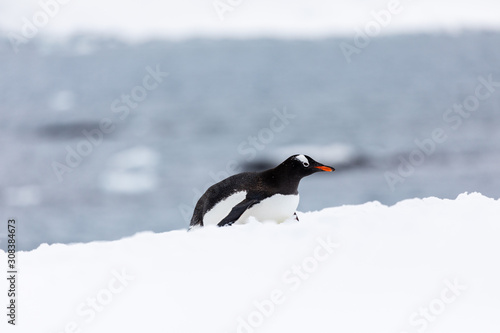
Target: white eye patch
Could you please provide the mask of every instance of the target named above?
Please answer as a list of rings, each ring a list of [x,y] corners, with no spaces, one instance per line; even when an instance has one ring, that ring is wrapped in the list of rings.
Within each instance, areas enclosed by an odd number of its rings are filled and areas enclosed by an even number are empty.
[[[309,164],[309,162],[307,158],[303,155],[299,155],[295,156],[295,158],[296,159],[306,166],[310,165]]]

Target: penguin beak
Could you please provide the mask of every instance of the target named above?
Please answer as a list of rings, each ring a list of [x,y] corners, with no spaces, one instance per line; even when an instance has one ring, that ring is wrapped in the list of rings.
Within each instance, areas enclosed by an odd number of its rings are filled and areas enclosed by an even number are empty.
[[[336,170],[332,167],[327,166],[323,165],[321,165],[313,167],[316,168],[322,171],[331,172]]]

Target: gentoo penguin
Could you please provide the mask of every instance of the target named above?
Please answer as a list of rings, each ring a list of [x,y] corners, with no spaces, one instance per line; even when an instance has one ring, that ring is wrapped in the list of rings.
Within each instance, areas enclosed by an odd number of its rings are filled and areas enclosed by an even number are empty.
[[[282,222],[294,215],[299,202],[298,186],[301,179],[318,171],[324,171],[331,172],[336,170],[332,167],[326,166],[317,162],[308,156],[299,154],[291,156],[275,168],[260,172],[245,172],[231,176],[212,186],[204,193],[197,203],[189,227],[214,225],[221,226],[229,226],[235,223],[243,224],[251,215],[260,221],[271,220]]]

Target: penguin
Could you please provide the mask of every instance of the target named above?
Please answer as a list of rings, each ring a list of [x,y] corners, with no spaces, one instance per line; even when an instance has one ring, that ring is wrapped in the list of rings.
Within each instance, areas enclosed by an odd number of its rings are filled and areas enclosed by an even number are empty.
[[[197,202],[190,224],[190,229],[194,227],[215,225],[221,227],[235,224],[244,224],[250,215],[260,221],[273,220],[280,223],[294,216],[298,219],[296,213],[299,202],[298,186],[302,178],[317,172],[333,172],[334,168],[317,162],[307,155],[298,154],[289,157],[277,167],[261,172],[244,172],[229,177],[211,186]]]

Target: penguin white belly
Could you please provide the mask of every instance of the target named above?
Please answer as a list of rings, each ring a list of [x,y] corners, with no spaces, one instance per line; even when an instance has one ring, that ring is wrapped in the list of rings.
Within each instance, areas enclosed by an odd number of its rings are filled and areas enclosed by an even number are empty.
[[[299,200],[299,195],[288,195],[276,194],[263,200],[244,212],[234,224],[242,224],[246,223],[247,219],[252,216],[259,221],[273,220],[279,223],[293,216],[298,206]],[[211,225],[215,226],[231,212],[232,208],[238,204],[246,198],[247,191],[242,191],[233,194],[225,199],[218,203],[203,216],[203,226],[209,226]]]
[[[244,212],[240,218],[235,222],[239,224],[244,224],[249,217],[255,217],[259,222],[271,220],[279,223],[283,222],[294,215],[299,203],[299,195],[290,195],[276,194],[263,200]]]
[[[235,206],[245,199],[247,192],[245,191],[241,191],[233,194],[223,200],[219,202],[206,213],[203,218],[203,226],[215,226],[223,219],[228,215],[234,206]]]

